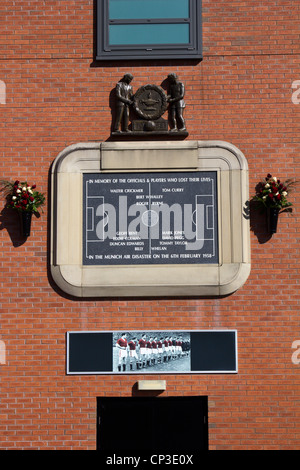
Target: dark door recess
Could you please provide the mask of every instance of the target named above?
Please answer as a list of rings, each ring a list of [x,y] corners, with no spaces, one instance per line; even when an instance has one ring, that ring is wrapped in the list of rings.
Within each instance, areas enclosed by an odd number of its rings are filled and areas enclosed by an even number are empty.
[[[126,451],[131,450],[172,452],[177,454],[184,451],[196,452],[202,450],[208,450],[208,409],[206,396],[193,396],[190,397],[98,397],[97,402],[97,449],[103,451]]]

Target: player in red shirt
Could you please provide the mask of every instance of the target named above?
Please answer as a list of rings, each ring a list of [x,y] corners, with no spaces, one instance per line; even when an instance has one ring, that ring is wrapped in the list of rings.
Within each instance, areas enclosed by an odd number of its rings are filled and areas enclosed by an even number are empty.
[[[164,352],[164,362],[167,362],[168,361],[169,351],[169,339],[167,336],[163,342]]]
[[[152,361],[151,361],[154,366],[157,360],[158,353],[157,344],[157,338],[155,337],[152,341],[151,345],[152,349]]]
[[[173,351],[173,346],[172,337],[170,337],[168,342],[169,346],[169,353],[168,360],[171,360]]]
[[[138,368],[138,358],[136,350],[137,340],[137,338],[135,337],[128,342],[129,352],[130,366],[130,370],[133,370],[133,362],[135,359],[136,368]]]
[[[162,344],[163,338],[160,338],[157,343],[158,355],[158,362],[160,363],[162,362],[163,348],[163,342]]]
[[[182,355],[182,339],[183,338],[179,337],[178,344],[178,354],[180,358]]]
[[[127,337],[126,333],[123,333],[121,337],[117,340],[116,345],[119,351],[119,359],[118,370],[120,371],[123,369],[124,372],[126,370],[127,352],[128,345],[127,342]]]
[[[147,362],[147,365],[151,365],[152,351],[152,337],[150,337],[148,341],[146,343]]]
[[[147,353],[146,346],[146,336],[145,333],[139,341],[139,349],[140,363],[140,367],[145,367],[146,363],[146,357]]]

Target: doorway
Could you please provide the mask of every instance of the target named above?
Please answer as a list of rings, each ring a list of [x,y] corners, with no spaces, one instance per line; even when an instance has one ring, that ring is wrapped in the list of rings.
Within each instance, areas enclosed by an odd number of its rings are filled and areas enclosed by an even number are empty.
[[[207,396],[194,396],[190,397],[97,397],[97,450],[106,451],[126,451],[131,450],[172,452],[177,454],[183,451],[193,451],[208,450],[208,415]]]

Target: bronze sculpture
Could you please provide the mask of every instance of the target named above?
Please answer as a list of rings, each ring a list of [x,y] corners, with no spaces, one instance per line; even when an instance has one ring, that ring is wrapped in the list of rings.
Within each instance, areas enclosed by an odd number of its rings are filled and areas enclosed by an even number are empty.
[[[151,84],[140,87],[135,94],[133,100],[134,104],[133,105],[135,111],[137,115],[143,119],[148,120],[152,120],[154,121],[160,118],[167,109],[167,98],[165,93],[163,89],[156,85],[149,85]]]
[[[128,126],[129,124],[129,108],[133,103],[132,99],[133,97],[133,89],[130,84],[133,79],[132,74],[126,73],[122,79],[117,83],[116,88],[116,100],[117,98],[116,107],[116,117],[114,127],[114,132],[120,132],[120,126],[122,131],[129,132]]]
[[[184,97],[185,91],[184,84],[178,80],[178,76],[174,73],[170,73],[167,78],[169,82],[169,93],[167,94],[162,87],[156,85],[150,84],[142,86],[134,94],[131,84],[134,76],[127,72],[117,84],[115,89],[116,105],[115,109],[116,115],[112,131],[112,135],[120,135],[126,137],[137,135],[172,135],[179,138],[188,136],[183,116],[183,112],[185,107]],[[169,106],[169,115],[170,131],[168,125],[168,121],[162,117]],[[129,131],[129,117],[131,107],[134,115]]]
[[[170,90],[170,95],[168,95],[168,101],[170,105],[170,119],[172,128],[171,131],[186,131],[185,122],[183,115],[183,111],[185,107],[184,97],[185,91],[184,84],[178,80],[178,76],[174,73],[171,73],[167,76],[170,83],[169,92]]]

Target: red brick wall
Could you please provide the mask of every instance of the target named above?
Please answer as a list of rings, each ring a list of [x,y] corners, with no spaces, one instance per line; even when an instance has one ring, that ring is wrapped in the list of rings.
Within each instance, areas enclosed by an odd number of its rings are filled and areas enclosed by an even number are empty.
[[[231,328],[238,330],[239,372],[235,375],[168,375],[166,395],[209,395],[209,449],[299,449],[299,363],[292,361],[293,341],[300,340],[299,323],[299,205],[296,190],[291,199],[295,204],[294,215],[281,214],[277,233],[271,239],[266,236],[264,220],[251,216],[251,243],[252,271],[246,284],[235,293],[224,298],[197,299],[79,300],[63,294],[54,286],[48,271],[49,253],[48,206],[39,219],[34,218],[31,235],[26,242],[20,237],[17,217],[7,212],[1,202],[0,309],[0,339],[6,350],[6,364],[0,364],[0,449],[96,449],[96,396],[131,396],[134,383],[146,376],[65,376],[65,333],[72,330],[193,329]],[[48,177],[51,164],[60,151],[72,143],[107,140],[110,135],[111,114],[109,94],[124,73],[129,71],[134,74],[133,88],[149,83],[160,84],[170,71],[176,71],[186,86],[186,119],[190,140],[225,140],[239,147],[248,160],[251,196],[257,182],[269,172],[282,178],[299,177],[300,138],[300,103],[293,99],[293,83],[300,79],[299,2],[283,0],[264,2],[255,0],[213,1],[203,0],[203,26],[204,58],[202,63],[184,62],[117,63],[93,66],[93,0],[44,1],[40,0],[2,0],[0,8],[0,80],[6,83],[6,104],[1,104],[0,179],[26,179],[49,195]]]

